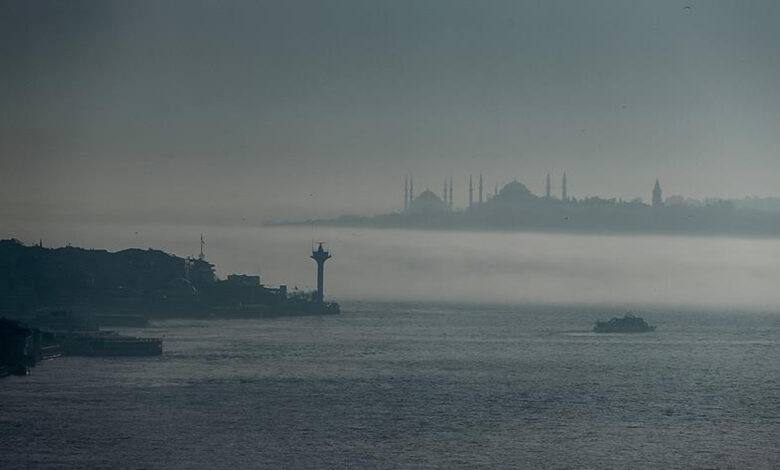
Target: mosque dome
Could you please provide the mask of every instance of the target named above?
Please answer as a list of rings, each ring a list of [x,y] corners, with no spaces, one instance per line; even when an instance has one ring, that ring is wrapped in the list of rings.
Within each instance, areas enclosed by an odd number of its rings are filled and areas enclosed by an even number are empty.
[[[444,202],[437,196],[438,195],[427,189],[421,193],[416,199],[415,197],[415,201],[425,202]]]
[[[426,190],[419,194],[412,202],[409,208],[409,212],[420,214],[428,214],[448,211],[448,207],[441,198],[431,191],[426,189]]]
[[[505,185],[499,192],[497,197],[501,200],[511,201],[526,200],[536,198],[525,185],[517,181],[513,181]]]

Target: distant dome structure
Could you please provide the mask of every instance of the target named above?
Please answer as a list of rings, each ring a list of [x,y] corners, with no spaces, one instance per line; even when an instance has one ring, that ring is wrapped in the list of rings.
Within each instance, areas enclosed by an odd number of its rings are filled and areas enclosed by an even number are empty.
[[[525,201],[537,198],[525,185],[517,181],[513,181],[505,185],[493,199],[503,202]]]
[[[412,201],[407,211],[414,214],[434,214],[448,212],[449,208],[440,197],[431,191],[426,189]]]

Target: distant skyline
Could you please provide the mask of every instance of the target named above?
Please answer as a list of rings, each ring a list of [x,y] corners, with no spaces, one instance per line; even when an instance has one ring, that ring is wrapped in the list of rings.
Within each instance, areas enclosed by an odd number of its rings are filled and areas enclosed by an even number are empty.
[[[205,2],[25,1],[0,1],[0,216],[7,218],[188,221],[207,220],[260,222],[274,218],[329,217],[344,213],[369,214],[392,211],[403,206],[403,176],[413,172],[417,194],[427,187],[438,193],[445,177],[453,176],[454,206],[466,207],[468,176],[484,173],[486,192],[517,178],[537,194],[543,194],[548,171],[556,194],[565,170],[570,194],[578,198],[594,196],[650,200],[653,182],[660,177],[665,196],[708,197],[780,196],[780,32],[776,26],[780,5],[773,1],[572,1],[520,2],[312,0]]]

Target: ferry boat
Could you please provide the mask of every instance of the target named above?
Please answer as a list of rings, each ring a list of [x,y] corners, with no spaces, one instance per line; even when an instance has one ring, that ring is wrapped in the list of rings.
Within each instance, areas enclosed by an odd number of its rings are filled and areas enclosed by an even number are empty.
[[[656,327],[654,326],[650,326],[643,318],[635,316],[629,313],[622,318],[615,317],[607,321],[597,321],[593,329],[594,333],[642,333],[655,331]]]

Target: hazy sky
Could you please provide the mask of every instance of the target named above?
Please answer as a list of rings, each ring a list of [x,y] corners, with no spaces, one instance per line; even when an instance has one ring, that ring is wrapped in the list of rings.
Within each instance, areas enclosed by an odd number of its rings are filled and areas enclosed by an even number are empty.
[[[655,177],[660,177],[666,195],[742,197],[780,195],[780,1],[420,1],[158,1],[0,1],[0,215],[39,218],[128,218],[180,220],[249,220],[388,211],[401,207],[404,172],[414,172],[416,188],[440,191],[444,175],[454,175],[456,205],[465,205],[467,174],[484,172],[488,187],[518,178],[540,194],[548,170],[556,180],[567,170],[570,194],[648,198]]]

